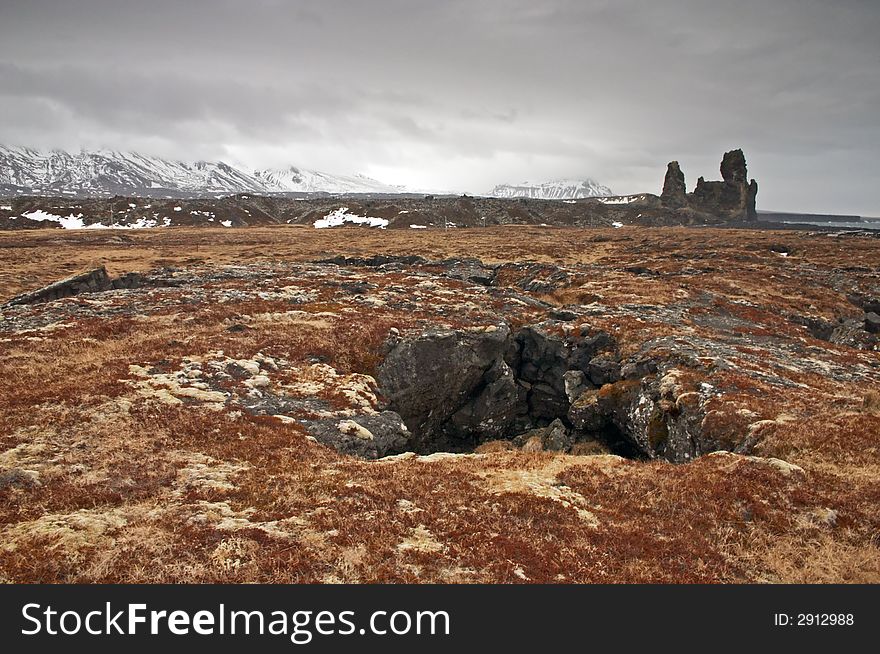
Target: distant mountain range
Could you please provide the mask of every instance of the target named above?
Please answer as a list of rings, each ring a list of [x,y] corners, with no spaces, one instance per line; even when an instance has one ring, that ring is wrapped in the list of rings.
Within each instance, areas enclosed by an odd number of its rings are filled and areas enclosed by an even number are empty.
[[[33,195],[65,195],[73,197],[131,196],[185,198],[221,196],[243,193],[298,195],[347,195],[351,194],[394,195],[420,192],[400,186],[386,184],[362,175],[340,175],[296,167],[247,171],[222,162],[197,161],[193,163],[128,152],[101,150],[72,153],[61,150],[42,151],[24,147],[0,146],[0,196]],[[500,184],[485,195],[502,198],[527,198],[557,200],[609,196],[612,190],[590,179]]]
[[[556,200],[611,196],[612,192],[608,187],[600,184],[591,179],[579,180],[566,179],[543,182],[524,182],[520,184],[503,184],[497,186],[488,194],[493,197],[506,198],[518,198],[551,199]]]
[[[403,187],[388,185],[367,177],[337,175],[293,167],[283,169],[246,172],[223,162],[200,162],[191,163],[132,153],[104,150],[69,153],[61,150],[41,151],[28,148],[0,146],[0,195],[50,195],[93,196],[114,195],[192,197],[243,193],[272,194],[396,194],[407,192]]]

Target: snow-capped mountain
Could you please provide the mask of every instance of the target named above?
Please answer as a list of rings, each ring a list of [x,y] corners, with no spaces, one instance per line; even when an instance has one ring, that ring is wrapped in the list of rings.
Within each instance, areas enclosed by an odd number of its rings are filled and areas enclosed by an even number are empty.
[[[157,196],[194,196],[227,195],[247,192],[264,194],[279,193],[322,193],[335,194],[358,193],[383,194],[404,193],[404,189],[385,184],[363,176],[345,176],[295,168],[246,172],[223,162],[200,162],[191,163],[132,153],[103,150],[73,153],[57,150],[45,152],[28,148],[0,146],[0,195],[52,194],[77,196],[112,195]]]
[[[552,199],[556,200],[611,196],[612,192],[608,187],[599,184],[592,179],[578,180],[567,179],[542,182],[525,182],[518,184],[502,184],[495,187],[488,195],[493,197],[504,198],[515,198],[519,197],[539,199]]]
[[[389,194],[406,192],[404,188],[386,184],[362,175],[349,176],[337,175],[303,169],[291,166],[285,169],[270,169],[255,172],[255,177],[268,189],[278,192],[300,192],[307,193],[324,192],[333,194],[350,193],[370,193]]]

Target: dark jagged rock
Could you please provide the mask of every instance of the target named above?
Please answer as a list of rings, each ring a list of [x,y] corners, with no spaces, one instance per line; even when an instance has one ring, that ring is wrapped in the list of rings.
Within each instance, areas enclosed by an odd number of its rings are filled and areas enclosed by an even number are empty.
[[[668,165],[663,188],[661,195],[661,199],[663,206],[671,208],[678,208],[686,206],[687,202],[685,177],[680,168],[678,161],[672,161]]]
[[[146,283],[143,275],[133,272],[111,279],[104,266],[97,268],[63,279],[31,292],[22,294],[11,299],[2,306],[8,307],[19,305],[34,304],[77,295],[81,293],[92,293],[120,289],[129,289],[138,288]]]
[[[309,431],[321,443],[342,453],[369,459],[376,459],[410,449],[413,436],[397,413],[390,411],[383,411],[380,413],[356,416],[343,420],[335,419],[315,421],[308,424]]]
[[[485,286],[491,285],[494,279],[495,273],[495,268],[486,265],[476,259],[453,259],[439,262],[448,268],[446,275],[451,278],[465,281]]]
[[[443,434],[445,424],[486,386],[486,375],[496,366],[507,344],[509,329],[505,323],[482,330],[468,331],[439,330],[426,333],[414,339],[400,340],[390,351],[378,369],[377,382],[388,400],[390,408],[400,414],[407,426],[416,436],[418,446],[423,445],[425,441]]]
[[[390,409],[399,413],[415,437],[414,446],[421,451],[460,451],[470,449],[482,441],[508,439],[532,429],[545,427],[560,419],[565,420],[572,400],[592,385],[589,375],[591,363],[602,352],[609,358],[607,366],[601,361],[602,378],[615,379],[619,377],[619,365],[614,355],[605,351],[615,346],[614,339],[604,332],[584,328],[578,332],[562,321],[549,320],[517,330],[512,336],[506,324],[476,330],[430,331],[414,338],[403,339],[396,335],[391,336],[384,351],[388,354],[378,370],[377,381]]]
[[[711,222],[751,222],[757,220],[756,203],[757,183],[754,179],[748,181],[746,161],[741,148],[724,153],[720,167],[722,181],[706,181],[702,176],[698,178],[696,186],[692,193],[687,194],[684,175],[677,161],[672,161],[668,165],[661,197],[662,206],[675,212],[676,220]]]
[[[756,198],[758,190],[758,185],[755,179],[752,179],[749,184],[746,192],[745,211],[745,219],[749,221],[757,221]]]
[[[755,180],[747,181],[747,170],[745,157],[741,149],[736,149],[724,154],[720,168],[723,181],[706,181],[703,177],[699,178],[693,193],[688,196],[688,208],[728,221],[744,221],[748,222],[757,220],[756,206],[757,184]]]
[[[603,353],[590,360],[586,372],[591,383],[597,387],[601,387],[605,384],[619,381],[621,377],[621,367],[617,356],[611,353]]]
[[[426,264],[429,261],[423,257],[416,255],[399,256],[387,255],[375,255],[367,258],[361,257],[349,257],[338,255],[331,258],[321,259],[315,263],[325,263],[343,266],[370,267],[378,267],[396,264],[410,266]]]
[[[508,353],[508,361],[515,373],[518,381],[528,390],[529,414],[540,424],[546,425],[558,416],[566,412],[569,401],[566,395],[564,375],[569,368],[569,360],[571,353],[571,346],[564,339],[550,330],[558,324],[554,320],[547,323],[525,327],[518,331],[514,338],[512,350]]]
[[[97,292],[112,289],[114,285],[104,266],[60,280],[35,291],[20,295],[8,301],[4,306],[10,306],[46,302],[61,298],[73,296],[86,292]]]
[[[841,318],[836,321],[832,321],[816,316],[793,316],[791,321],[805,327],[812,337],[839,345],[845,345],[856,348],[869,350],[874,348],[878,340],[875,334],[880,333],[880,316],[872,312],[866,312],[864,320],[852,318],[846,319]]]
[[[504,439],[528,427],[530,423],[527,415],[526,392],[522,386],[517,384],[512,371],[503,360],[498,360],[484,376],[482,381],[484,385],[477,395],[464,404],[443,427],[443,439],[453,444],[467,442],[472,443],[482,440]]]
[[[720,168],[722,179],[729,184],[745,184],[747,179],[747,171],[745,158],[742,149],[737,149],[724,153]]]
[[[542,439],[542,446],[545,451],[564,452],[569,451],[574,442],[569,430],[561,419],[555,419],[544,431]]]
[[[699,394],[685,389],[681,385],[675,370],[671,370],[664,375],[649,375],[639,380],[626,380],[606,385],[597,390],[587,390],[570,408],[568,418],[575,431],[575,438],[579,440],[599,439],[606,442],[619,452],[646,458],[662,458],[675,463],[685,462],[703,454],[718,449],[718,445],[703,432],[702,423],[705,416],[701,406]]]

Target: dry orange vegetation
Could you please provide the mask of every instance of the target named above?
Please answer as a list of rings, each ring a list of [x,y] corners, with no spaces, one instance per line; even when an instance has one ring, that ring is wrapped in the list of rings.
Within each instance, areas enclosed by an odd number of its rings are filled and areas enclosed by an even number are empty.
[[[799,233],[671,228],[596,230],[524,227],[414,232],[277,228],[0,233],[0,297],[4,299],[93,266],[105,264],[112,275],[175,266],[202,283],[87,295],[2,312],[0,350],[0,581],[21,582],[880,582],[880,352],[817,339],[791,316],[837,321],[861,313],[846,295],[877,293],[880,240]],[[752,434],[751,454],[715,453],[688,464],[629,460],[607,454],[572,455],[514,450],[490,443],[473,454],[402,455],[372,462],[345,456],[315,442],[297,422],[233,409],[212,388],[185,380],[218,361],[287,361],[266,380],[299,398],[312,394],[335,407],[374,400],[363,375],[373,375],[390,329],[408,332],[439,322],[461,328],[491,324],[503,312],[511,323],[541,320],[547,310],[524,305],[514,310],[482,287],[439,276],[421,287],[408,272],[353,271],[338,279],[304,263],[336,255],[417,254],[432,260],[469,256],[491,263],[533,261],[566,273],[565,283],[530,295],[554,306],[594,306],[589,321],[615,335],[625,355],[655,340],[655,349],[674,348],[677,341],[712,342],[732,365],[713,373],[712,384],[725,392],[711,399],[706,424],[735,443]],[[370,289],[354,297],[334,290],[342,282]],[[503,268],[496,283],[516,284],[516,270]]]

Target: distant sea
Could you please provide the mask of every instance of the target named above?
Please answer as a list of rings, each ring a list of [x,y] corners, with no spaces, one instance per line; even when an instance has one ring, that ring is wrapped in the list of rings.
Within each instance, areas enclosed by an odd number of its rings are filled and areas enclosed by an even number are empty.
[[[863,217],[855,215],[802,214],[792,212],[758,211],[758,217],[759,221],[787,224],[810,225],[828,228],[880,230],[880,218],[868,217]]]
[[[844,221],[805,221],[778,221],[781,222],[792,222],[792,224],[801,224],[814,225],[823,227],[827,227],[849,229],[855,229],[880,230],[880,220]]]

